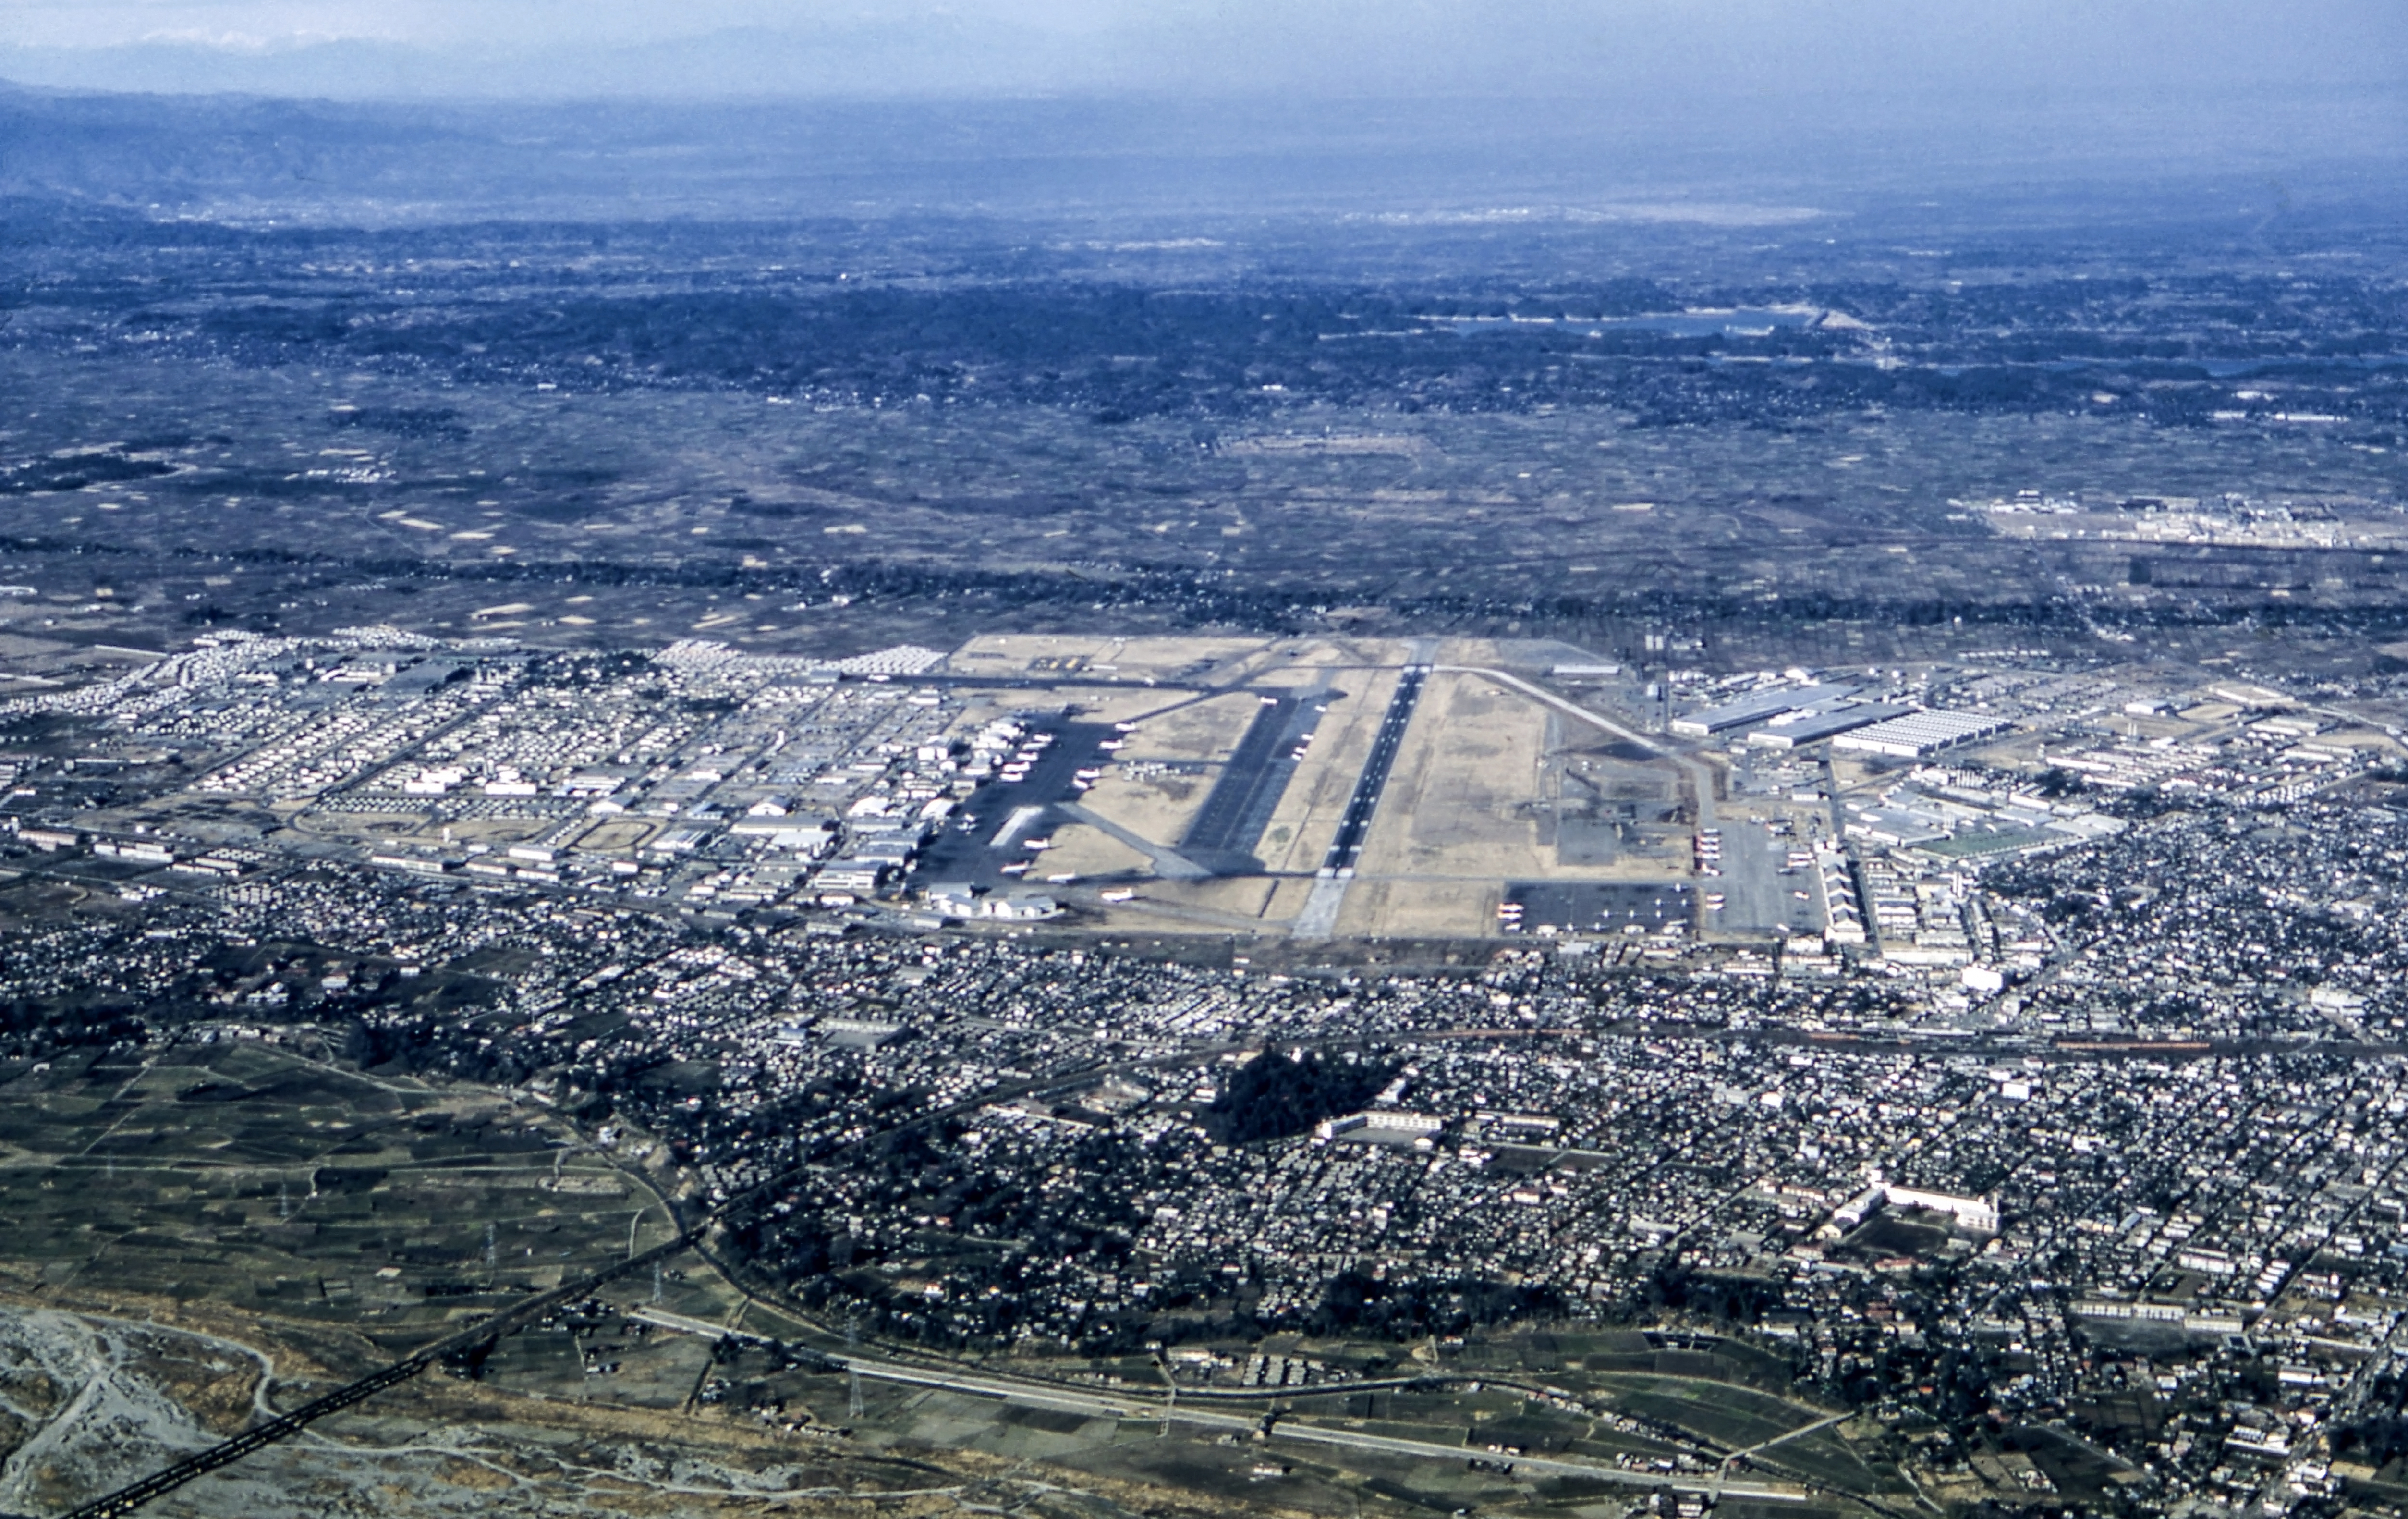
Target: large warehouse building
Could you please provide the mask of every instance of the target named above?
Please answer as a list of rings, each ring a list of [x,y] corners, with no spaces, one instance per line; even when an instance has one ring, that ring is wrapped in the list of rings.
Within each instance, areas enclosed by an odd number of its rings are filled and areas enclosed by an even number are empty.
[[[1785,688],[1758,693],[1720,706],[1696,710],[1672,719],[1668,727],[1674,735],[1700,738],[1759,724],[1785,713],[1830,707],[1856,695],[1856,687],[1832,684]]]
[[[2006,719],[1981,714],[1929,710],[1916,711],[1833,738],[1833,748],[1906,758],[1919,758],[1962,744],[1995,736],[2013,727]]]

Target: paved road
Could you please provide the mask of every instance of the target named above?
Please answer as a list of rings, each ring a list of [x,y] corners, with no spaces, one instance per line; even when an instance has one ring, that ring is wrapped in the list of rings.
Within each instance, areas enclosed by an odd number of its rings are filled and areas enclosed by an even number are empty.
[[[349,1408],[413,1377],[450,1355],[466,1353],[517,1329],[616,1279],[685,1251],[699,1231],[692,1231],[607,1268],[533,1297],[453,1333],[378,1371],[159,1470],[135,1483],[69,1512],[64,1519],[120,1519],[200,1476],[237,1462],[251,1453],[294,1435],[318,1420]]]
[[[1795,1428],[1749,1447],[1733,1452],[1723,1459],[1726,1469],[1731,1463],[1798,1438],[1843,1422],[1854,1415],[1844,1412],[1832,1415]]]
[[[1161,1420],[1250,1436],[1263,1427],[1260,1417],[1199,1410],[1192,1402],[1171,1406],[1139,1394],[1139,1390],[1087,1392],[1062,1386],[1036,1386],[965,1371],[920,1367],[860,1356],[827,1357],[862,1377],[1099,1417],[1136,1420]],[[1510,1458],[1518,1470],[1588,1477],[1640,1488],[1721,1492],[1722,1496],[1776,1501],[1804,1501],[1802,1489],[1715,1482],[1710,1477],[1628,1470],[1607,1463],[1575,1457],[1515,1455]],[[1484,1454],[1459,1445],[1415,1440],[1274,1418],[1268,1438],[1322,1444],[1420,1459],[1457,1461]],[[1326,1389],[1340,1396],[1348,1389],[1342,1384]]]
[[[1572,702],[1506,671],[1490,667],[1435,666],[1436,672],[1476,674],[1500,683],[1563,713],[1655,752],[1670,752],[1659,739],[1632,729],[1590,709]]]

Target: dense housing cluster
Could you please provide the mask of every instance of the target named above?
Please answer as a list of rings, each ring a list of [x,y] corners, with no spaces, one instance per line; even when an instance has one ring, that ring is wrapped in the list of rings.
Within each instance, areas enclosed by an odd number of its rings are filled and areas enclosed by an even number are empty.
[[[1771,942],[1634,923],[1628,934],[1513,923],[1419,969],[1323,957],[1140,953],[1111,930],[1046,935],[894,893],[904,869],[986,795],[1051,766],[1079,782],[1041,721],[975,707],[906,648],[855,671],[683,643],[653,656],[534,654],[359,629],[333,641],[219,638],[111,683],[17,702],[10,715],[85,724],[77,764],[156,791],[143,816],[68,804],[66,758],[20,762],[11,868],[113,894],[127,910],[64,914],[16,937],[5,966],[10,1057],[34,1062],[66,1046],[334,1031],[348,1059],[494,1083],[585,1124],[602,1151],[655,1177],[767,1283],[927,1350],[1096,1355],[1179,1347],[1165,1374],[1211,1387],[1352,1373],[1228,1352],[1274,1332],[1438,1337],[1527,1317],[1698,1323],[1752,1340],[1828,1397],[1931,1431],[1935,1470],[1966,1455],[1947,1435],[1981,1420],[2067,1420],[2173,1495],[2315,1496],[2389,1439],[2392,1338],[2408,1297],[2408,1102],[2394,1091],[2408,1009],[2408,820],[2384,803],[2372,750],[2325,741],[2314,715],[2224,702],[2214,733],[2162,741],[2114,725],[2163,714],[2096,677],[1882,676],[1882,708],[1970,714],[1951,752],[1891,766],[1836,799],[1799,750],[1750,741],[1784,714],[1849,709],[1813,672],[1673,681],[1727,770],[1733,817],[1691,840],[1703,916],[1754,872],[1802,905]],[[2042,746],[2019,770],[1973,756],[1966,741],[2000,729]],[[1080,752],[1109,760],[1114,728],[1086,724]],[[243,805],[280,820],[242,835]]]

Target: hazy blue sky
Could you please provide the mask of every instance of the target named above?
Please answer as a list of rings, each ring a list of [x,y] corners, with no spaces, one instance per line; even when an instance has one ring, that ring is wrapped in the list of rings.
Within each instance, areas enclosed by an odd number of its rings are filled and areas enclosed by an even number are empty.
[[[2036,92],[2163,95],[2195,107],[2218,92],[2408,86],[2408,0],[0,0],[0,78],[98,88],[225,88],[345,94],[939,95],[1110,93],[1371,94],[1539,93],[1675,101],[1707,95],[1906,99]]]

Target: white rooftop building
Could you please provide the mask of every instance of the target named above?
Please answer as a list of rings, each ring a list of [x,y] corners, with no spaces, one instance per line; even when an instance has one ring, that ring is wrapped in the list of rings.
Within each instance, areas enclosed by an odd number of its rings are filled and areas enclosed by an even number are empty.
[[[1921,758],[1946,749],[2007,731],[2013,724],[2004,718],[1983,714],[1928,710],[1910,713],[1835,737],[1831,740],[1834,748],[1906,758]]]

